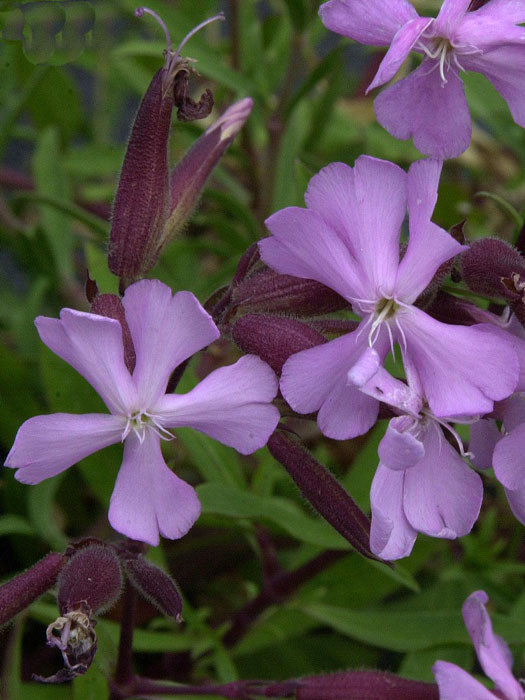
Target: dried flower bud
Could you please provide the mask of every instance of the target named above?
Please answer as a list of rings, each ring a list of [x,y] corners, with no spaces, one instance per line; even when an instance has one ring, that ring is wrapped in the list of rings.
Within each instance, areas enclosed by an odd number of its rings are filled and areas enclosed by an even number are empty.
[[[175,76],[173,89],[174,95],[174,103],[177,108],[177,119],[180,121],[193,121],[207,117],[212,111],[214,100],[211,90],[206,89],[198,102],[192,99],[189,93],[189,77],[191,72],[189,68],[182,68]]]
[[[32,567],[0,586],[0,626],[11,620],[14,616],[26,608],[41,595],[54,585],[60,572],[66,561],[63,555],[58,553],[50,553]]]
[[[525,259],[510,244],[498,239],[482,239],[474,243],[462,256],[461,262],[464,281],[471,290],[484,296],[501,298],[511,301],[519,300],[523,295],[523,290],[525,286]]]
[[[163,614],[169,617],[173,617],[177,622],[182,622],[182,598],[176,585],[171,577],[158,567],[152,564],[142,557],[124,559],[124,565],[127,576],[134,587],[144,598],[150,602]]]
[[[284,312],[307,315],[319,315],[336,311],[350,307],[349,302],[332,290],[315,281],[279,274],[267,268],[263,268],[255,274],[250,275],[235,287],[232,294],[232,307],[237,308],[243,313],[252,312]]]
[[[114,550],[108,546],[94,546],[83,547],[73,554],[60,574],[58,588],[58,607],[62,616],[75,612],[82,612],[89,616],[104,611],[113,605],[120,596],[122,587],[122,575],[119,560]]]
[[[378,559],[371,551],[369,545],[370,521],[331,473],[312,456],[309,451],[290,435],[280,432],[275,432],[268,441],[268,448],[273,457],[284,466],[304,496],[324,519],[361,554],[367,558]]]
[[[96,295],[92,302],[91,309],[92,313],[114,319],[120,322],[122,329],[125,363],[131,374],[134,370],[136,358],[133,342],[129,328],[125,315],[125,311],[121,299],[117,295],[111,294]]]
[[[280,373],[284,362],[292,355],[302,350],[316,346],[326,342],[324,337],[318,332],[309,327],[306,323],[293,319],[282,317],[259,314],[248,314],[236,320],[232,330],[233,339],[243,352],[257,355],[269,364],[276,373]]]
[[[85,674],[94,659],[97,648],[97,640],[94,625],[89,616],[82,612],[74,611],[60,617],[48,626],[46,634],[49,646],[55,646],[60,650],[64,661],[64,668],[52,676],[46,678],[34,675],[33,679],[46,683],[60,683],[72,680],[76,677]]]

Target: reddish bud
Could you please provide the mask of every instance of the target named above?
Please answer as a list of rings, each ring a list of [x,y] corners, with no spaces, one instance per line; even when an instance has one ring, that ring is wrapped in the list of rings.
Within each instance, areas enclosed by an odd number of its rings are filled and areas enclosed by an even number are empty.
[[[127,367],[131,374],[135,368],[136,357],[132,339],[128,324],[125,315],[125,311],[121,299],[117,295],[111,294],[102,294],[95,297],[92,303],[91,310],[92,313],[114,319],[119,321],[122,328],[124,351],[124,358]]]
[[[284,362],[292,355],[302,350],[316,346],[326,342],[324,337],[305,323],[297,320],[282,317],[257,314],[248,314],[236,320],[232,330],[233,339],[243,352],[257,355],[269,364],[276,373],[280,373]]]
[[[358,328],[360,322],[354,321],[350,321],[342,319],[335,319],[327,318],[325,319],[321,319],[309,321],[309,326],[315,330],[322,334],[333,335],[339,336],[353,332]]]
[[[57,553],[50,553],[32,567],[9,581],[0,586],[0,626],[6,623],[54,585],[61,570],[65,563],[64,555]]]
[[[173,103],[172,79],[166,69],[162,68],[155,75],[140,105],[131,133],[121,173],[114,205],[108,257],[109,268],[116,276],[132,280],[149,271],[155,263],[158,256],[158,239],[162,232],[169,210],[169,180],[168,145]]]
[[[465,325],[467,326],[482,323],[494,323],[496,316],[469,302],[442,291],[440,291],[430,306],[426,308],[426,312],[441,322],[454,325]]]
[[[142,557],[142,555],[135,558],[128,558],[124,560],[124,565],[127,576],[134,587],[144,598],[150,602],[163,614],[169,617],[173,617],[177,622],[182,622],[182,611],[183,605],[180,593],[175,583],[171,577],[158,567],[152,564]]]
[[[525,285],[525,259],[510,244],[498,239],[484,239],[475,242],[462,256],[461,262],[464,281],[470,289],[476,293],[484,296],[501,298],[511,301],[519,300],[522,296]]]
[[[233,285],[236,286],[251,272],[254,266],[260,259],[259,249],[257,243],[252,243],[239,260],[233,280]]]
[[[236,286],[232,295],[232,305],[245,313],[250,311],[267,312],[287,312],[296,314],[319,315],[349,308],[350,303],[332,290],[315,281],[279,274],[267,268],[263,269],[248,277]]]
[[[324,519],[361,554],[368,558],[378,560],[369,548],[370,520],[361,510],[332,474],[312,456],[310,452],[295,438],[282,432],[275,432],[268,441],[268,448],[273,457],[284,466],[304,496]]]
[[[113,605],[120,596],[122,587],[122,576],[120,564],[117,555],[111,547],[94,545],[82,548],[74,553],[60,573],[58,587],[58,605],[61,616],[74,612],[81,612],[89,616],[104,611]]]

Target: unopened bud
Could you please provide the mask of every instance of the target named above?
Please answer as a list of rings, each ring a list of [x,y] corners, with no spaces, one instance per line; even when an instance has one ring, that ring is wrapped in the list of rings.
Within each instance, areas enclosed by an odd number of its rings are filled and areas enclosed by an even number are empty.
[[[308,349],[326,342],[324,337],[317,331],[312,329],[306,323],[293,319],[282,317],[259,314],[248,314],[236,320],[232,330],[232,338],[242,351],[249,354],[255,354],[269,364],[276,373],[280,373],[283,365],[290,356],[302,350]]]
[[[492,323],[498,325],[498,320],[503,327],[507,319],[504,317],[500,317],[469,302],[442,291],[440,291],[430,306],[425,309],[427,313],[443,323],[454,325],[463,325],[468,326],[481,323]]]
[[[525,287],[525,260],[520,253],[507,243],[498,239],[482,239],[474,243],[462,256],[461,262],[464,281],[471,290],[480,295],[505,299],[511,301],[519,300],[523,295]]]
[[[379,560],[371,551],[369,543],[370,529],[369,519],[331,473],[311,455],[309,451],[296,439],[290,435],[277,431],[268,440],[268,448],[273,457],[284,466],[304,496],[323,518],[362,555],[368,558]]]
[[[132,585],[144,598],[150,602],[163,614],[169,617],[173,617],[177,622],[182,622],[182,610],[183,606],[181,594],[172,578],[158,567],[149,562],[140,555],[135,558],[128,558],[124,560],[125,571]]]
[[[122,330],[125,363],[131,374],[134,369],[136,360],[136,356],[133,342],[125,314],[125,310],[121,300],[117,295],[111,294],[102,294],[94,297],[91,307],[91,313],[114,319],[120,322]]]
[[[349,308],[349,302],[332,290],[315,281],[279,274],[266,267],[245,279],[234,288],[232,295],[232,305],[239,308],[243,313],[251,311],[258,312],[286,312],[295,314],[314,315],[319,315]]]
[[[57,553],[50,553],[32,567],[9,581],[0,586],[0,627],[10,620],[55,584],[58,576],[65,563],[64,555]]]
[[[89,546],[78,550],[73,554],[60,574],[58,588],[58,605],[61,615],[66,615],[73,612],[81,612],[89,616],[106,610],[114,604],[121,594],[122,584],[122,575],[119,560],[114,550],[108,546]]]
[[[244,279],[253,269],[256,264],[260,259],[260,255],[259,248],[257,243],[252,243],[240,258],[233,279],[233,286],[236,286],[241,283]]]

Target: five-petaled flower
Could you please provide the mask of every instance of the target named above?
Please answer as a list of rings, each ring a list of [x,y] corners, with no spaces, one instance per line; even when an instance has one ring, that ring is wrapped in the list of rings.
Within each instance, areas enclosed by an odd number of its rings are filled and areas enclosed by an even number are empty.
[[[465,249],[446,232],[431,221],[442,163],[430,160],[413,163],[408,173],[389,162],[362,155],[353,168],[341,163],[332,163],[310,180],[305,199],[308,208],[290,207],[273,214],[266,223],[273,235],[259,242],[262,259],[277,272],[318,281],[339,293],[363,319],[357,330],[331,341],[295,354],[283,366],[280,390],[292,408],[300,413],[318,412],[318,423],[325,436],[345,440],[368,431],[377,420],[379,401],[362,393],[348,381],[348,371],[360,385],[372,377],[394,343],[399,342],[406,371],[420,388],[433,414],[438,417],[484,414],[492,410],[494,401],[506,398],[515,389],[519,371],[518,358],[510,339],[488,327],[452,325],[439,322],[417,307],[416,302],[442,264]],[[401,227],[408,207],[409,241],[403,256],[400,250]]]
[[[409,0],[330,0],[321,6],[320,15],[326,27],[364,44],[390,46],[368,90],[384,84],[393,77],[412,50],[424,55],[421,65],[406,77],[383,91],[374,101],[378,122],[397,139],[413,138],[415,145],[422,153],[443,159],[459,156],[470,144],[472,127],[463,84],[460,75],[461,70],[480,73],[486,76],[507,102],[515,122],[525,127],[525,28],[518,25],[525,22],[525,3],[520,0],[490,0],[474,11],[468,11],[472,0],[444,0],[437,18],[420,17]]]
[[[439,687],[440,700],[525,700],[525,690],[512,674],[512,653],[503,638],[494,634],[486,608],[488,597],[484,591],[475,591],[466,599],[462,609],[465,625],[473,642],[479,662],[486,675],[495,682],[495,693],[489,690],[466,672],[455,664],[443,661],[437,661],[432,668]]]
[[[18,470],[15,476],[21,482],[34,484],[60,473],[80,460],[104,447],[124,441],[124,457],[110,502],[109,519],[114,529],[134,539],[158,545],[159,534],[172,539],[181,537],[192,527],[200,512],[200,505],[194,489],[175,475],[165,464],[161,450],[161,439],[172,439],[171,428],[190,426],[248,455],[264,445],[279,421],[279,411],[270,403],[277,393],[277,380],[268,365],[255,356],[247,355],[232,365],[215,370],[187,394],[166,394],[166,387],[172,371],[185,360],[220,336],[212,319],[190,292],[179,292],[173,296],[169,287],[156,280],[143,280],[130,286],[122,299],[136,355],[136,364],[132,375],[125,366],[121,324],[114,319],[64,308],[59,319],[37,317],[36,323],[41,339],[54,352],[77,370],[100,394],[111,414],[60,414],[32,417],[21,426],[5,464]]]

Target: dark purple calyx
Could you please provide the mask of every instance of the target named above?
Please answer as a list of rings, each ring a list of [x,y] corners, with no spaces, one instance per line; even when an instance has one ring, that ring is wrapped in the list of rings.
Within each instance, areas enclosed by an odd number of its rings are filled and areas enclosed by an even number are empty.
[[[183,604],[181,595],[177,586],[173,579],[161,569],[140,556],[123,559],[126,575],[135,589],[147,600],[155,606],[163,615],[174,618],[178,622],[182,622],[182,612]]]

